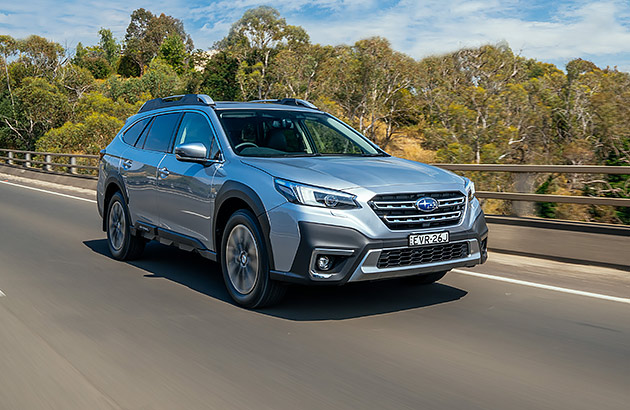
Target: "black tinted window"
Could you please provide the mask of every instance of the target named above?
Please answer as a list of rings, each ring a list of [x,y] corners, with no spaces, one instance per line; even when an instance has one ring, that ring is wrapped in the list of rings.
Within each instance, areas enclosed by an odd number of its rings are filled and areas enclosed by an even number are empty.
[[[206,118],[201,114],[188,112],[190,113],[185,113],[177,134],[175,142],[175,146],[187,143],[202,143],[209,151],[210,149],[212,137],[212,131]]]
[[[144,129],[148,123],[150,119],[146,118],[137,122],[124,132],[123,137],[124,142],[130,145],[135,145],[139,137]]]
[[[154,120],[147,135],[143,148],[149,150],[167,152],[170,148],[171,137],[180,117],[181,113],[175,113],[171,114],[168,114],[157,116]]]
[[[245,156],[302,156],[325,155],[352,155],[375,156],[387,155],[370,144],[368,140],[344,124],[330,116],[316,112],[269,110],[216,110],[224,129],[229,137],[229,141],[237,154]]]

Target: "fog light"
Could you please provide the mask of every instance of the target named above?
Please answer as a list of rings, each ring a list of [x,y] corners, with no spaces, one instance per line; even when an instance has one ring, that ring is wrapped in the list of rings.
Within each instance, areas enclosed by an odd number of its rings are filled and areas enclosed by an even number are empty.
[[[322,255],[317,257],[317,266],[318,270],[325,271],[327,271],[331,269],[333,264],[333,260],[329,257],[324,255]]]

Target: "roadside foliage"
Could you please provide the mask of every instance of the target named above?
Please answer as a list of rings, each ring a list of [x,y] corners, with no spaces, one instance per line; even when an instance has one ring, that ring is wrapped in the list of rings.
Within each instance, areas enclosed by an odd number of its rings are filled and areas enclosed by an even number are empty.
[[[507,44],[486,45],[417,60],[393,49],[387,39],[377,37],[362,39],[351,45],[314,45],[303,27],[289,25],[274,8],[264,6],[248,10],[234,23],[226,36],[209,50],[196,50],[180,19],[139,8],[132,13],[124,39],[117,40],[109,29],[99,29],[99,43],[88,46],[79,43],[75,50],[66,50],[60,45],[35,35],[20,40],[0,34],[0,148],[95,154],[107,144],[124,123],[147,99],[182,93],[205,93],[217,100],[248,100],[293,97],[306,99],[343,120],[394,155],[425,162],[523,164],[572,164],[630,165],[630,74],[609,67],[601,68],[579,57],[562,68],[515,54]],[[500,173],[469,173],[481,191],[521,191],[556,194],[630,197],[630,177],[597,175],[534,175],[518,182]],[[538,216],[630,224],[630,209],[542,203],[531,208]],[[511,213],[511,203],[489,199],[483,206],[489,213]]]

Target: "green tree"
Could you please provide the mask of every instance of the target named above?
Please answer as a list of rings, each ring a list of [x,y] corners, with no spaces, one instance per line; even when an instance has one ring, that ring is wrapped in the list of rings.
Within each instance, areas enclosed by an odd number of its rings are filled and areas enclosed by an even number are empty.
[[[193,42],[189,35],[185,32],[183,22],[173,17],[162,14],[158,16],[153,15],[150,11],[140,8],[132,12],[131,16],[131,20],[126,33],[124,54],[136,63],[141,74],[145,72],[146,68],[153,58],[157,56],[161,46],[165,39],[172,35],[178,35],[185,46],[187,53],[193,52]]]
[[[215,52],[207,63],[203,72],[201,85],[200,88],[201,92],[207,94],[217,100],[237,100],[241,95],[240,90],[237,84],[236,79],[238,68],[238,61],[232,57],[225,51]]]
[[[18,115],[6,122],[13,134],[12,139],[14,146],[29,149],[33,148],[37,139],[47,131],[63,123],[68,117],[70,110],[67,98],[58,88],[42,78],[27,77],[15,91]]]
[[[6,35],[0,35],[0,53],[2,68],[4,72],[7,89],[10,99],[12,110],[13,112],[15,104],[11,84],[11,78],[9,72],[9,59],[14,56],[17,52],[18,48],[18,43],[13,37]]]
[[[238,62],[238,69],[236,77],[240,88],[242,99],[268,99],[275,80],[270,75],[270,66],[277,53],[284,47],[293,48],[301,44],[308,43],[308,34],[300,27],[288,25],[285,19],[280,17],[279,11],[267,6],[261,6],[256,8],[247,10],[239,20],[233,24],[227,36],[216,44],[215,49],[226,51]]]
[[[83,96],[87,92],[93,88],[95,84],[94,77],[90,70],[73,64],[69,64],[60,68],[56,79],[56,83],[65,90],[68,102],[73,104]]]
[[[157,59],[150,63],[149,67],[146,73],[142,76],[141,81],[143,92],[147,92],[153,98],[170,96],[168,95],[183,94],[185,86],[174,70],[167,64]]]
[[[68,122],[61,127],[49,130],[43,137],[38,140],[36,148],[38,151],[51,152],[96,154],[105,147],[122,127],[124,122],[114,117],[100,113],[92,113],[81,122],[74,123]]]
[[[105,147],[122,127],[127,118],[137,112],[142,103],[128,104],[122,100],[114,101],[98,92],[91,92],[84,95],[76,102],[72,118],[59,127],[48,130],[36,143],[36,149],[48,152],[65,152],[97,154],[99,150]]]
[[[105,52],[100,45],[84,47],[80,41],[76,46],[75,54],[71,61],[72,64],[88,70],[95,79],[105,79],[114,71],[106,56]]]
[[[111,67],[116,67],[121,53],[121,48],[114,37],[110,29],[101,28],[98,33],[100,37],[99,44],[100,48],[103,50],[104,56],[107,61]]]
[[[40,77],[44,76],[48,78],[53,78],[56,70],[60,64],[60,60],[65,50],[58,44],[36,35],[31,35],[25,39],[17,41],[17,48],[19,52],[18,62],[23,64],[30,77]]]
[[[273,61],[271,69],[277,81],[274,86],[273,91],[274,95],[280,97],[295,97],[307,100],[311,99],[316,94],[318,89],[324,80],[321,78],[326,64],[334,55],[334,48],[330,46],[313,45],[307,42],[295,43],[293,47],[282,47]]]
[[[178,34],[170,34],[163,42],[160,47],[158,55],[160,59],[161,59],[165,62],[176,72],[181,75],[186,71],[189,55],[181,38]]]
[[[127,78],[132,77],[140,77],[142,73],[141,72],[140,68],[133,58],[128,55],[122,55],[118,62],[117,73],[122,76]]]
[[[556,218],[557,203],[541,202],[536,202],[535,205],[537,215],[543,218]],[[546,194],[550,193],[551,189],[551,185],[554,177],[550,176],[536,189],[535,194]]]
[[[413,59],[392,49],[390,43],[384,38],[375,37],[356,42],[353,46],[341,46],[336,48],[333,58],[329,58],[322,74],[326,78],[319,93],[329,95],[341,110],[340,116],[349,121],[368,137],[386,147],[402,126],[407,126],[418,122],[418,114],[415,108],[415,97],[414,80],[416,76],[417,64]]]

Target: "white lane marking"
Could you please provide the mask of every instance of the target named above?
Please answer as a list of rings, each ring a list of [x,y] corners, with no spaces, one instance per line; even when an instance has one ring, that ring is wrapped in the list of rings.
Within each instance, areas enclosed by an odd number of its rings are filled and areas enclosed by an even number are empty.
[[[89,195],[97,194],[95,189],[83,188],[46,181],[35,179],[27,178],[15,175],[5,174],[0,171],[0,180],[6,181],[10,181],[14,183],[22,183],[29,186],[37,186],[45,189],[54,190],[60,190],[61,192],[72,191],[76,193],[85,193]]]
[[[32,190],[51,194],[60,196],[74,199],[88,202],[92,203],[96,203],[96,200],[89,199],[61,193],[47,190],[14,183],[6,181],[0,181],[2,183],[9,185],[28,189]]]
[[[0,292],[0,297],[5,297],[6,295],[1,289]]]
[[[623,303],[630,304],[630,299],[588,292],[566,288],[542,284],[504,277],[456,269],[451,270],[457,273],[481,278],[494,280],[521,285],[543,289],[565,293],[612,301]]]

